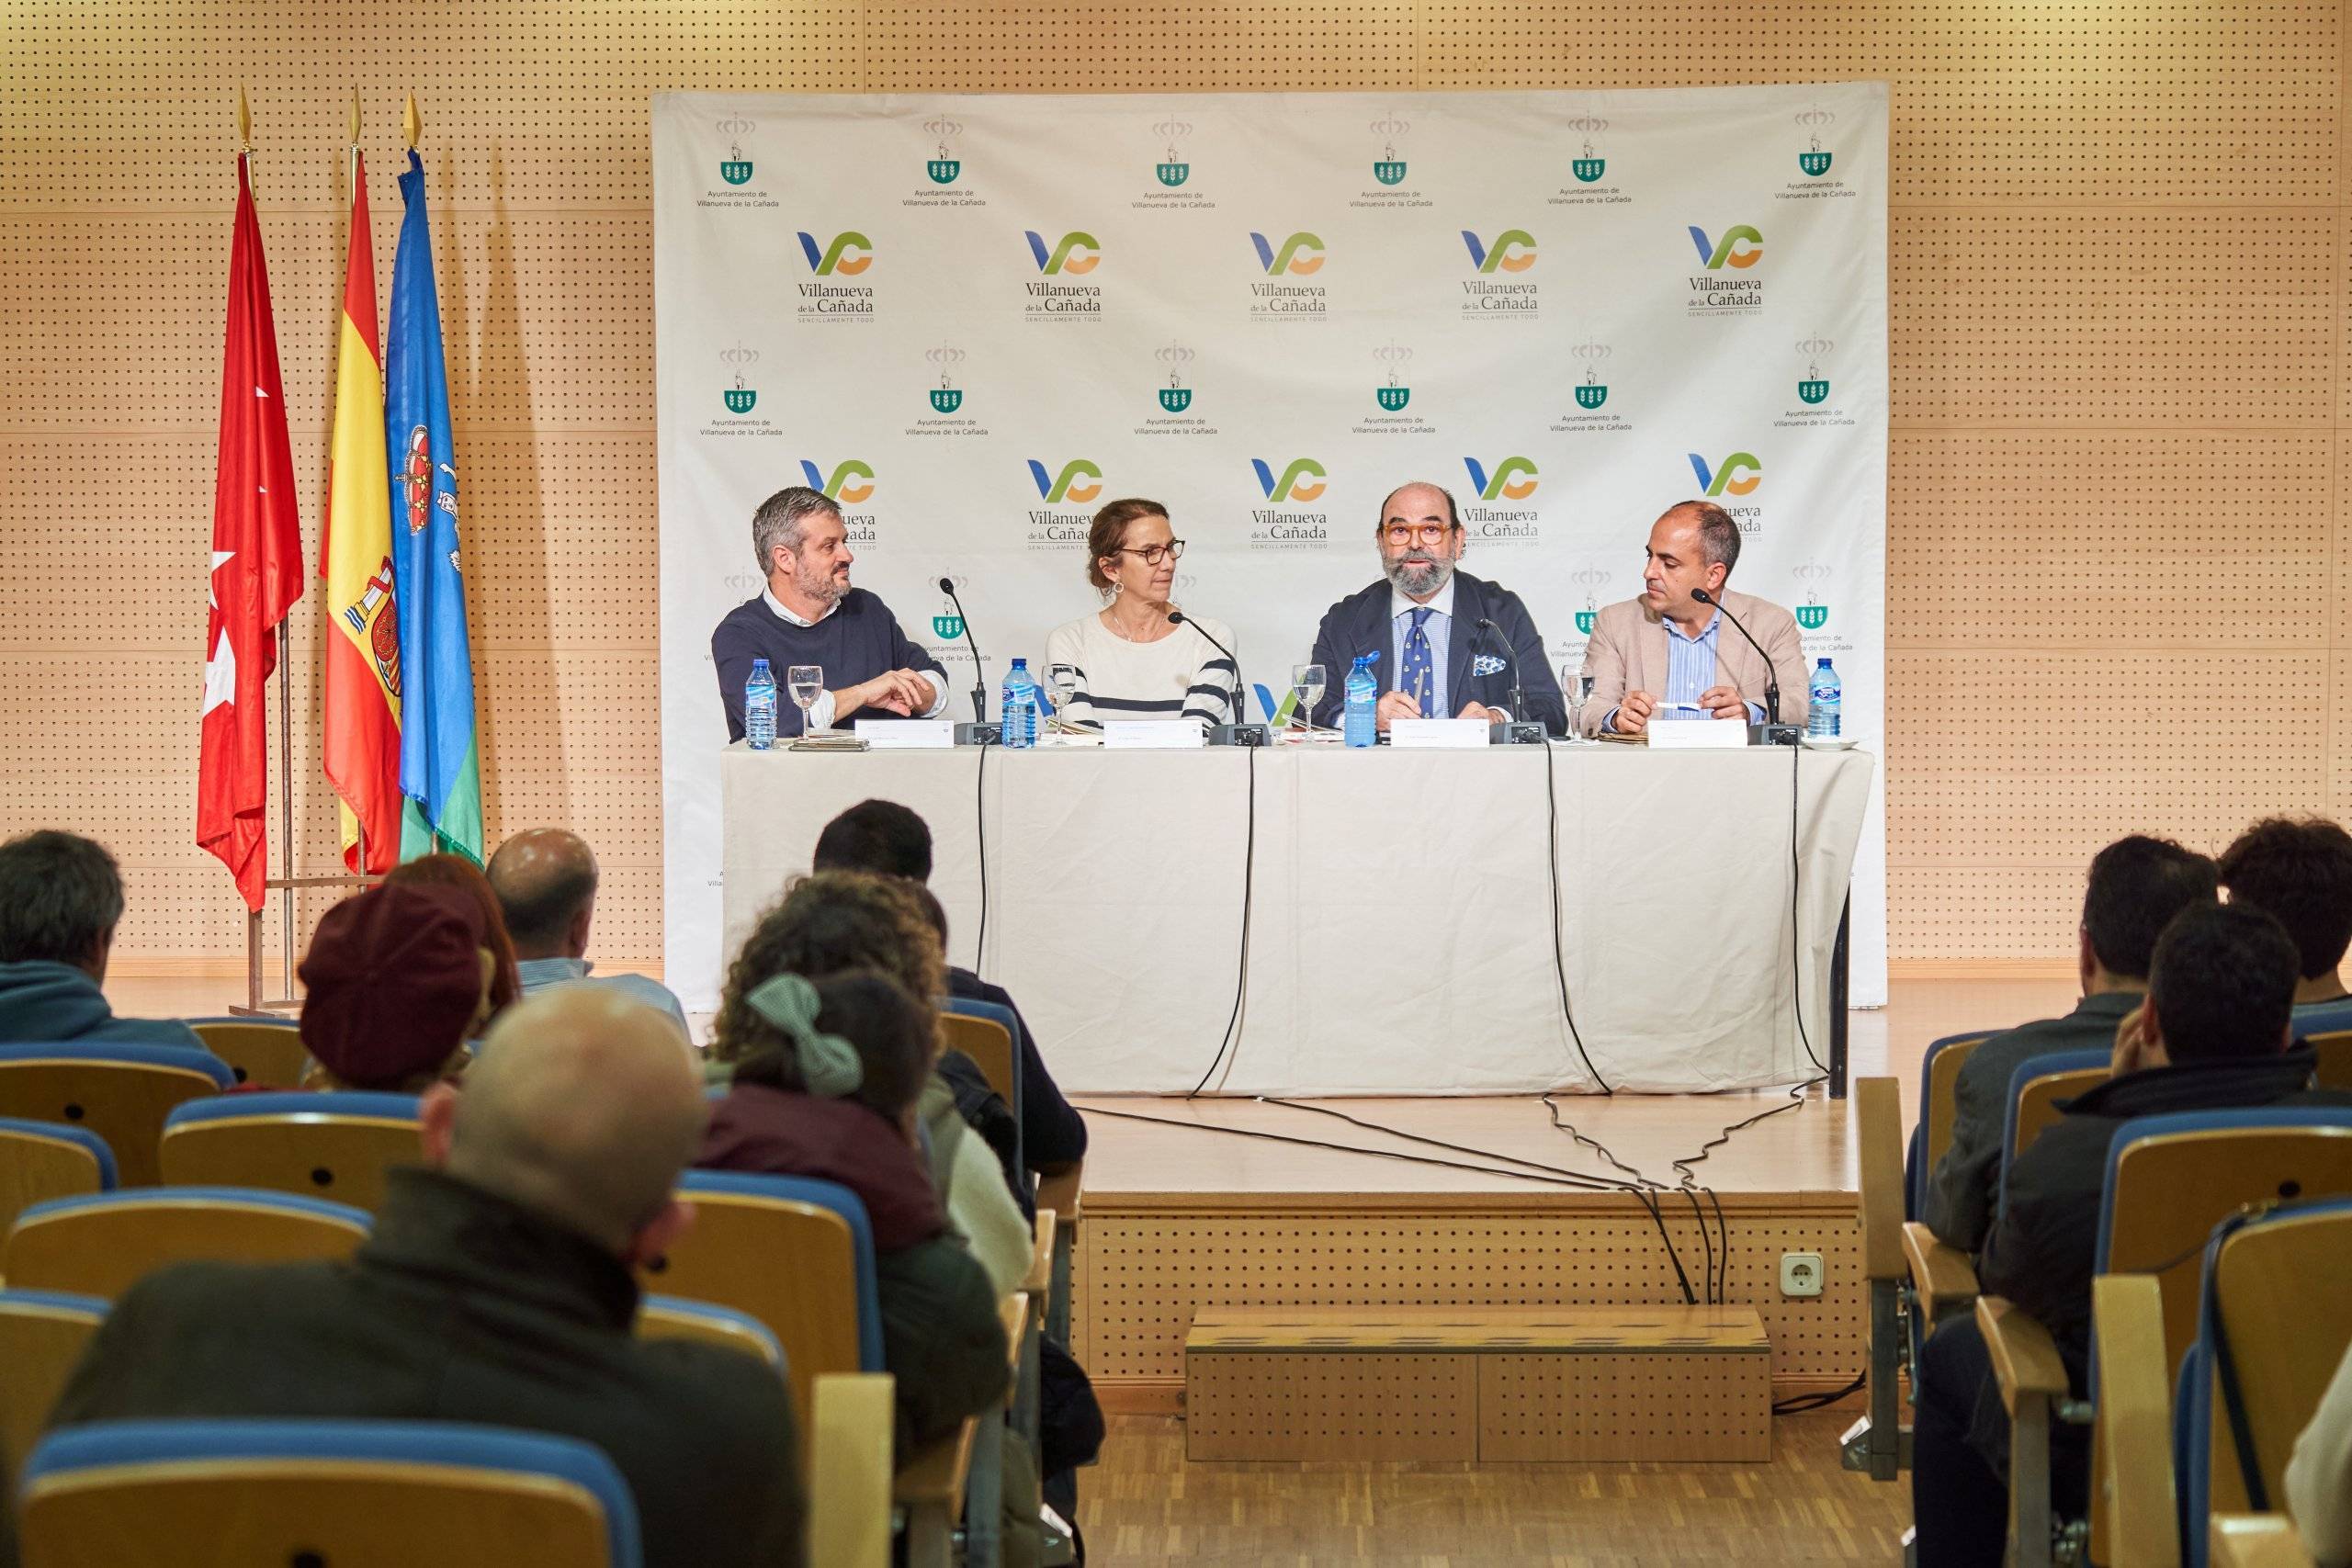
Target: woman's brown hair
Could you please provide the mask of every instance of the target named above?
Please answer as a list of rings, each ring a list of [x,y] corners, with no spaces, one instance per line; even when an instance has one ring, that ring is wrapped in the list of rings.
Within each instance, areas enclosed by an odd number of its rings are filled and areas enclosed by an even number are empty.
[[[713,1054],[720,1062],[737,1062],[782,1042],[782,1034],[748,1006],[749,994],[775,975],[792,972],[814,982],[850,970],[876,970],[897,981],[908,994],[934,1010],[947,991],[941,941],[900,879],[851,872],[820,872],[797,879],[762,918],[730,964],[713,1029]]]
[[[1087,570],[1089,583],[1099,591],[1107,591],[1112,581],[1102,570],[1102,560],[1121,549],[1128,525],[1145,516],[1169,516],[1167,509],[1159,502],[1138,498],[1125,498],[1108,502],[1095,513],[1089,536]]]
[[[492,953],[494,964],[490,993],[491,1021],[522,996],[517,960],[500,902],[485,874],[469,859],[455,853],[438,852],[399,865],[382,880],[391,885],[451,886],[464,891],[481,907],[485,934],[483,945]]]

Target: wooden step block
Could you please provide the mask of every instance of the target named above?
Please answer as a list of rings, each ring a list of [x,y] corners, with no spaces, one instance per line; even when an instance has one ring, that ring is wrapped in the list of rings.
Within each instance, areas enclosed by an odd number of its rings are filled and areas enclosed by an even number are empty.
[[[1753,1307],[1320,1308],[1206,1309],[1197,1314],[1186,1341],[1186,1452],[1193,1461],[1428,1460],[1502,1461],[1769,1461],[1770,1446],[1770,1347]]]

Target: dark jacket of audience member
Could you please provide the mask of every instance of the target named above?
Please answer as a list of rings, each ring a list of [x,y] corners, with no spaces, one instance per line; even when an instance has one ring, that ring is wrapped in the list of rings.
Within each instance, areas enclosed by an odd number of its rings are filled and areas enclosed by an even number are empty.
[[[2101,850],[2089,868],[2079,940],[2078,967],[2085,996],[2065,1018],[2034,1021],[1983,1041],[1969,1055],[1955,1079],[1955,1112],[1950,1144],[1931,1177],[1921,1218],[1943,1241],[1973,1253],[1982,1246],[1993,1220],[2011,1078],[2018,1066],[2033,1056],[2062,1050],[2114,1048],[2116,1027],[2142,998],[2158,937],[2181,909],[2214,901],[2218,876],[2212,861],[2170,841],[2134,834]]]
[[[1007,1344],[988,1275],[950,1229],[906,1116],[928,1075],[933,1015],[894,981],[876,973],[851,971],[814,984],[820,1010],[803,1022],[791,1020],[765,984],[752,986],[740,958],[719,1015],[720,1043],[731,1055],[753,1040],[766,1040],[736,1056],[734,1084],[714,1111],[695,1164],[703,1168],[819,1179],[846,1186],[865,1203],[874,1240],[886,1368],[894,1375],[898,1453],[902,1459],[1001,1399],[1008,1382]],[[829,1040],[855,1053],[855,1067],[807,1065]],[[771,977],[807,986],[797,976]],[[744,951],[757,954],[757,932]]]
[[[1023,1147],[1030,1169],[1051,1172],[1082,1160],[1088,1146],[1088,1130],[1082,1116],[1069,1104],[1046,1067],[1031,1032],[1010,993],[969,970],[951,965],[947,970],[948,993],[954,998],[988,1002],[1006,1008],[1013,1014],[1015,1041],[1022,1061],[1021,1106]]]
[[[54,1426],[128,1416],[418,1418],[515,1427],[584,1438],[613,1457],[637,1500],[649,1565],[769,1564],[800,1562],[802,1524],[797,1491],[771,1467],[793,1444],[788,1408],[740,1356],[692,1345],[630,1337],[639,1293],[628,1266],[577,1234],[447,1176],[411,1168],[390,1173],[390,1196],[371,1236],[349,1265],[188,1265],[149,1277],[118,1304],[53,1413]]]

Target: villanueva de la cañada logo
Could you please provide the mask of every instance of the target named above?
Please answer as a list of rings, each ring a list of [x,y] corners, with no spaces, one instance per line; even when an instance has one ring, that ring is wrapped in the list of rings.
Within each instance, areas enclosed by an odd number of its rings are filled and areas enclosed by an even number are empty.
[[[1374,350],[1374,357],[1385,367],[1386,374],[1385,381],[1374,387],[1374,399],[1381,409],[1390,413],[1401,412],[1408,406],[1412,389],[1401,379],[1404,368],[1414,355],[1411,348],[1392,344]]]
[[[943,642],[952,644],[963,636],[964,625],[963,618],[956,611],[953,600],[943,595],[939,608],[931,620],[932,630]],[[959,592],[968,586],[968,578],[963,574],[949,574],[949,580]]]
[[[1323,318],[1329,314],[1328,288],[1320,282],[1300,281],[1317,276],[1329,257],[1320,236],[1306,231],[1292,231],[1277,242],[1266,232],[1251,231],[1249,236],[1263,276],[1250,281],[1250,318],[1261,321]]]
[[[1040,231],[1024,231],[1025,243],[1040,277],[1025,283],[1024,318],[1040,321],[1101,321],[1102,290],[1097,282],[1074,283],[1063,280],[1093,275],[1103,258],[1102,243],[1087,231],[1069,231],[1050,243]]]
[[[1169,414],[1182,414],[1192,406],[1193,391],[1183,384],[1183,367],[1194,358],[1194,352],[1180,344],[1171,344],[1156,350],[1155,357],[1167,368],[1168,383],[1158,389],[1158,400],[1160,407]]]
[[[754,379],[761,356],[759,351],[740,341],[717,355],[723,369],[721,399],[724,413],[715,413],[701,429],[705,435],[734,437],[748,436],[772,437],[782,434],[771,418],[754,413],[761,397]]]
[[[1529,501],[1535,494],[1540,483],[1536,463],[1522,456],[1505,457],[1489,468],[1479,457],[1464,456],[1464,460],[1474,500],[1461,507],[1461,519],[1467,532],[1489,544],[1532,545],[1537,541],[1538,513],[1534,508],[1502,506],[1489,503]]]
[[[962,122],[950,116],[939,113],[924,120],[920,127],[921,145],[928,154],[922,160],[923,182],[911,187],[899,200],[901,208],[926,209],[983,208],[989,204],[970,185],[959,183],[970,164],[956,145],[966,130]]]
[[[726,185],[739,187],[748,184],[755,171],[754,163],[742,147],[742,138],[756,129],[756,122],[738,114],[720,120],[714,129],[729,138],[729,152],[719,164],[719,173]]]
[[[1829,395],[1830,384],[1820,365],[1820,359],[1836,348],[1833,341],[1818,336],[1797,343],[1796,353],[1805,358],[1807,368],[1796,386],[1800,400],[1806,405],[1820,405]]]
[[[1525,229],[1510,228],[1496,231],[1490,241],[1467,228],[1459,231],[1472,264],[1473,276],[1461,283],[1464,298],[1461,313],[1465,317],[1514,317],[1523,320],[1539,310],[1539,285],[1531,280],[1518,280],[1537,264],[1536,240]],[[1506,281],[1497,274],[1508,275],[1515,281]]]
[[[1820,599],[1821,587],[1835,574],[1833,569],[1820,562],[1810,559],[1792,570],[1792,574],[1805,588],[1805,599],[1793,612],[1801,628],[1809,632],[1822,630],[1828,622],[1830,610]]]
[[[1737,449],[1712,463],[1703,452],[1686,453],[1691,469],[1705,497],[1718,501],[1747,535],[1760,532],[1763,517],[1761,504],[1753,498],[1761,486],[1764,471],[1760,459],[1751,452]]]
[[[1584,603],[1574,614],[1574,623],[1579,634],[1588,637],[1591,636],[1597,624],[1598,609],[1597,597],[1611,579],[1611,573],[1599,567],[1585,567],[1572,574],[1571,581],[1575,586],[1583,590]]]
[[[1170,189],[1182,187],[1191,175],[1191,164],[1180,153],[1179,143],[1192,134],[1192,124],[1171,117],[1153,126],[1154,132],[1166,145],[1165,158],[1156,166],[1156,176],[1159,185]]]
[[[1370,350],[1376,369],[1371,389],[1375,412],[1366,412],[1351,429],[1357,435],[1385,435],[1434,434],[1437,429],[1418,412],[1408,412],[1415,391],[1408,377],[1416,351],[1406,344],[1391,342]]]
[[[1609,410],[1612,389],[1607,368],[1614,352],[1611,344],[1593,333],[1572,344],[1567,351],[1566,386],[1573,406],[1561,407],[1549,428],[1555,434],[1623,433],[1634,428],[1623,416],[1623,409]],[[1591,322],[1585,329],[1591,334]]]
[[[929,400],[932,408],[938,413],[944,415],[956,413],[963,405],[965,392],[955,385],[955,367],[963,362],[966,354],[960,349],[942,344],[926,351],[926,357],[938,378],[938,385],[929,389]]]
[[[1368,123],[1368,130],[1379,151],[1370,164],[1375,186],[1362,188],[1348,199],[1350,208],[1376,209],[1427,209],[1432,205],[1431,200],[1406,184],[1409,166],[1401,143],[1411,128],[1408,121],[1390,111]]]
[[[1251,458],[1251,468],[1260,494],[1268,504],[1253,508],[1250,544],[1252,549],[1320,549],[1329,542],[1329,513],[1309,507],[1325,494],[1329,479],[1325,467],[1314,457],[1299,457],[1285,461]]]
[[[739,342],[734,347],[722,352],[719,356],[732,370],[732,382],[722,392],[724,406],[730,414],[742,415],[751,414],[757,402],[758,391],[747,381],[747,376],[759,358],[758,351],[745,346]]]
[[[966,413],[968,400],[967,389],[960,384],[960,368],[967,358],[965,350],[952,344],[939,343],[922,352],[928,372],[924,386],[927,412],[919,412],[913,423],[903,430],[906,435],[920,437],[977,436],[989,434],[983,422]]]
[[[1797,161],[1801,171],[1807,178],[1817,179],[1828,174],[1834,160],[1834,152],[1822,149],[1819,132],[1835,123],[1835,113],[1815,107],[1795,116],[1796,123],[1808,132],[1808,147],[1798,154]]]
[[[1142,423],[1134,428],[1134,434],[1148,436],[1214,435],[1217,431],[1207,420],[1194,411],[1197,389],[1188,383],[1188,368],[1197,357],[1195,350],[1181,342],[1169,342],[1153,350],[1157,412],[1147,412]]]
[[[757,122],[737,111],[713,122],[712,130],[725,141],[725,150],[715,164],[719,184],[706,186],[695,202],[698,207],[716,209],[774,208],[779,204],[767,189],[753,183],[758,168],[751,147]]]
[[[962,136],[964,128],[961,123],[943,115],[925,121],[925,133],[933,139],[936,150],[933,156],[927,161],[925,170],[928,179],[935,186],[950,186],[956,183],[962,170],[962,163],[950,147],[951,139]]]
[[[1157,162],[1150,164],[1151,177],[1129,199],[1130,209],[1164,212],[1178,211],[1197,212],[1214,210],[1218,205],[1212,196],[1194,184],[1195,165],[1186,147],[1195,130],[1192,122],[1172,112],[1152,122],[1148,128],[1152,145],[1161,151]]]
[[[1754,273],[1764,258],[1765,239],[1760,230],[1752,224],[1735,223],[1712,234],[1699,224],[1687,225],[1687,233],[1703,269],[1689,276],[1689,313],[1695,316],[1757,314],[1763,306],[1763,281]]]
[[[1026,459],[1027,473],[1042,504],[1028,510],[1027,546],[1032,548],[1057,548],[1083,542],[1091,532],[1091,513],[1083,507],[1103,492],[1103,470],[1089,457],[1066,458],[1057,466],[1050,460]]]
[[[1570,137],[1566,163],[1571,182],[1558,186],[1547,199],[1548,205],[1571,207],[1623,204],[1631,201],[1616,183],[1603,183],[1610,163],[1604,141],[1611,121],[1596,114],[1587,113],[1566,121],[1565,128]]]
[[[863,460],[852,458],[840,461],[827,473],[817,461],[802,458],[800,464],[805,482],[838,504],[848,543],[865,548],[878,543],[877,517],[874,513],[851,510],[872,498],[876,487],[876,470]]]
[[[826,241],[808,230],[797,231],[799,244],[812,277],[797,285],[797,318],[808,321],[822,321],[872,320],[876,314],[876,288],[863,278],[877,259],[874,243],[863,232],[853,230],[837,232]],[[856,278],[859,282],[842,283],[841,278]]]
[[[1831,199],[1852,197],[1858,194],[1842,179],[1832,176],[1835,151],[1824,146],[1822,137],[1830,133],[1838,118],[1835,112],[1815,104],[1792,117],[1803,141],[1794,157],[1803,179],[1791,181],[1774,194],[1776,199]]]
[[[1584,363],[1582,378],[1573,387],[1573,397],[1577,407],[1588,412],[1598,412],[1607,403],[1609,385],[1600,378],[1601,366],[1612,353],[1611,345],[1598,342],[1587,342],[1577,344],[1571,351],[1572,355]]]

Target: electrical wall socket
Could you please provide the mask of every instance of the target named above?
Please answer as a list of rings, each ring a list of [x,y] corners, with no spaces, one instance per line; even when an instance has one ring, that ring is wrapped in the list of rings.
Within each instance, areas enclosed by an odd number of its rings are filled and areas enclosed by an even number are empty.
[[[1781,1254],[1780,1265],[1780,1280],[1781,1294],[1790,1297],[1817,1297],[1823,1293],[1824,1263],[1821,1254],[1792,1252]]]

